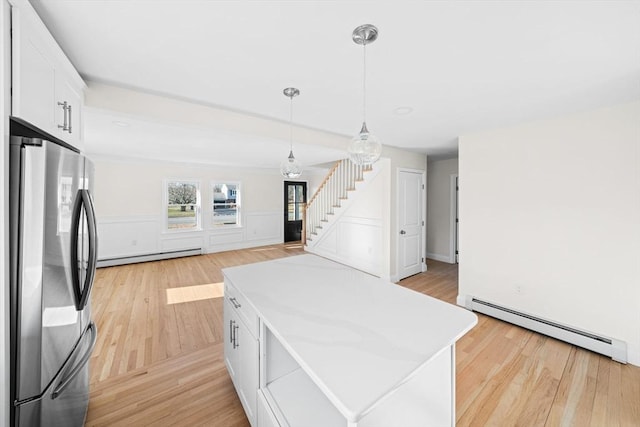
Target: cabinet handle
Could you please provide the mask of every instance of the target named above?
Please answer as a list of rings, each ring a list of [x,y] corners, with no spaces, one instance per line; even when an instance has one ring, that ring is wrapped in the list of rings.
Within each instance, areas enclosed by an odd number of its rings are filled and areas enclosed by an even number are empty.
[[[240,326],[234,325],[234,329],[233,338],[234,336],[233,343],[233,347],[234,349],[238,347],[239,347],[239,345],[237,341],[237,332]]]
[[[230,320],[230,333],[229,331],[230,339],[230,343],[234,342],[233,341],[233,326],[234,320]]]
[[[234,306],[234,308],[240,308],[241,306],[241,304],[237,302],[236,298],[235,297],[231,297],[233,298],[230,298],[230,303],[231,301]]]
[[[68,131],[71,135],[72,131],[72,106],[70,105],[67,106],[68,116]]]
[[[64,113],[63,125],[58,125],[58,128],[60,128],[64,131],[66,131],[69,129],[67,119],[67,115],[68,105],[66,101],[62,102],[57,102],[58,105],[63,107],[62,108]]]

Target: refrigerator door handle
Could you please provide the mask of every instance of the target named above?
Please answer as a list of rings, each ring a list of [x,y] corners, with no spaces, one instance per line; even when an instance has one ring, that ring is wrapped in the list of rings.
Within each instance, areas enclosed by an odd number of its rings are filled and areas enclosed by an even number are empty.
[[[95,275],[97,260],[97,228],[94,205],[90,192],[86,190],[80,190],[87,218],[88,228],[89,247],[88,249],[87,272],[83,289],[80,301],[80,309],[84,309],[88,302],[90,297]]]
[[[61,395],[67,387],[82,370],[83,368],[88,362],[96,344],[97,338],[97,330],[95,325],[92,321],[86,329],[91,332],[91,340],[88,348],[79,360],[77,364],[64,369],[63,373],[60,381],[52,393],[51,398],[55,399]]]
[[[75,297],[75,304],[78,311],[83,310],[89,299],[94,278],[97,259],[97,229],[92,199],[88,190],[84,189],[79,189],[72,209],[71,224],[71,268],[72,280]],[[83,205],[85,210],[87,219],[89,242],[88,264],[87,272],[83,286],[81,288],[79,269],[79,265],[82,265],[83,260],[80,260],[78,255],[78,239],[80,231],[80,220]]]

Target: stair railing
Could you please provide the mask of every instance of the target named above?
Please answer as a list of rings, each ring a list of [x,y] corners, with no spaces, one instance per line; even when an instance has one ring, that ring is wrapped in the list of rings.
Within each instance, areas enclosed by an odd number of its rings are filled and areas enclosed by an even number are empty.
[[[357,166],[347,159],[343,159],[336,162],[322,182],[314,194],[309,200],[305,207],[305,224],[303,228],[303,243],[306,244],[307,240],[312,240],[312,236],[317,235],[317,231],[322,228],[323,224],[328,221],[328,216],[333,214],[335,209],[341,206],[341,200],[348,199],[348,192],[355,190],[355,182],[363,180],[365,171],[370,170],[372,166]]]

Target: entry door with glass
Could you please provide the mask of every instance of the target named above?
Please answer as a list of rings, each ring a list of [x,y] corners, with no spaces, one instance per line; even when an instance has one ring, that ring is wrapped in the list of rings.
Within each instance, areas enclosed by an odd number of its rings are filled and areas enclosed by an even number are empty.
[[[306,195],[307,189],[306,182],[302,182],[284,181],[284,242],[296,241],[300,241],[302,237],[303,218],[304,212],[304,206],[306,202]]]

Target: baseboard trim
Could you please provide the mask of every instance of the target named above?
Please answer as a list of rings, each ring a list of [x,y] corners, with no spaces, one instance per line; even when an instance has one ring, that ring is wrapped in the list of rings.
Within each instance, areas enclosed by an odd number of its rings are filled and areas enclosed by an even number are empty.
[[[467,296],[465,300],[465,305],[470,304],[470,309],[525,328],[595,352],[610,357],[615,361],[622,363],[627,363],[627,345],[624,341],[601,335],[547,319],[490,302]]]
[[[171,251],[158,253],[120,257],[101,259],[97,261],[97,268],[107,267],[121,265],[152,261],[169,259],[196,255],[200,255],[203,253],[201,248],[194,249],[190,249]]]
[[[449,263],[453,264],[455,262],[452,262],[449,256],[442,255],[434,253],[427,253],[426,256],[427,259],[430,259],[442,262]]]

